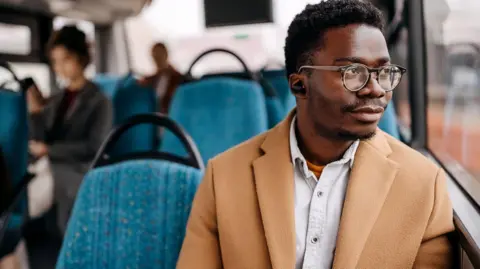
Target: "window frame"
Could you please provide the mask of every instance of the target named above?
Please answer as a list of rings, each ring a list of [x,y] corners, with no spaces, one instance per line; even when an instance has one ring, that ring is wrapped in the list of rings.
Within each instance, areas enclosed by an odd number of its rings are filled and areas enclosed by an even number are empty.
[[[35,63],[46,63],[47,61],[44,51],[48,36],[50,36],[52,27],[48,27],[49,23],[51,26],[51,21],[49,17],[43,15],[23,12],[14,9],[4,8],[0,8],[0,22],[6,24],[22,26],[27,26],[30,30],[30,53],[26,55],[20,55],[4,53],[0,52],[0,61]]]
[[[409,82],[409,99],[411,111],[411,146],[416,149],[421,149],[428,148],[427,118],[428,99],[427,92],[427,62],[424,19],[423,14],[423,1],[407,1],[405,6],[408,32],[408,56]]]
[[[447,188],[452,204],[454,211],[454,222],[456,229],[456,238],[462,249],[467,254],[470,261],[476,268],[480,268],[480,230],[478,226],[480,222],[480,206],[467,195],[463,187],[459,185],[457,180],[446,170],[447,174]],[[443,167],[443,164],[436,159],[428,150],[421,150],[420,152],[439,166]]]

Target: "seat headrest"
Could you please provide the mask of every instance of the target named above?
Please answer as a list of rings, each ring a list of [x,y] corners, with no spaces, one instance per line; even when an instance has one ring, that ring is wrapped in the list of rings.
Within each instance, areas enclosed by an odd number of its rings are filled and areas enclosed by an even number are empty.
[[[268,126],[268,121],[263,90],[257,82],[231,78],[215,77],[183,85],[178,88],[170,109],[169,116],[186,130],[197,144],[202,157],[206,161],[221,152],[267,130]],[[184,152],[179,145],[176,138],[172,136],[167,132],[162,142],[162,151],[180,154]]]

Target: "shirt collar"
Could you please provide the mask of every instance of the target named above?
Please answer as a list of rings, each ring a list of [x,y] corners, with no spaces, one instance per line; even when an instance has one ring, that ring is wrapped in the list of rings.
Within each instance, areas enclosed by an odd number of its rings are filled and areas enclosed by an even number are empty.
[[[299,165],[304,175],[307,175],[309,170],[305,159],[298,146],[298,141],[296,135],[295,127],[296,121],[296,116],[294,116],[290,128],[290,145],[291,159],[294,167]],[[338,163],[343,164],[349,163],[349,168],[351,169],[353,165],[355,154],[359,144],[359,140],[356,140],[347,150],[344,154],[342,158],[334,163]]]

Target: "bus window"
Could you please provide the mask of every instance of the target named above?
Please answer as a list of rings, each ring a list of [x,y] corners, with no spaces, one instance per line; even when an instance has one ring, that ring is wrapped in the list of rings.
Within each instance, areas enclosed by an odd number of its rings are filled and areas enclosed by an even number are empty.
[[[12,68],[16,75],[21,79],[28,77],[32,77],[44,97],[49,97],[52,93],[50,75],[50,70],[48,65],[44,63],[11,63]]]
[[[47,64],[41,63],[21,63],[13,62],[9,64],[15,73],[18,78],[21,79],[28,77],[33,78],[36,84],[44,97],[50,96],[52,92],[51,91],[50,70]],[[0,71],[0,85],[5,88],[13,90],[19,90],[19,86],[17,82],[14,81],[12,75],[7,71],[2,68]]]
[[[30,54],[31,50],[31,32],[29,26],[0,23],[0,54],[21,55],[26,55]]]
[[[0,54],[9,55],[18,55],[27,56],[32,53],[32,34],[30,26],[5,23],[0,23]],[[40,90],[45,97],[49,96],[51,92],[50,81],[50,71],[48,66],[46,63],[34,62],[28,62],[9,62],[16,75],[21,79],[28,77],[32,77],[35,81]],[[0,85],[13,90],[19,90],[19,85],[13,81],[11,74],[5,70],[1,69],[0,72]]]
[[[426,46],[428,63],[428,116],[427,120],[428,128],[428,146],[435,156],[451,171],[452,167],[470,175],[480,181],[480,133],[480,37],[477,33],[480,29],[480,22],[477,17],[480,12],[480,6],[477,1],[446,1],[441,5],[437,5],[436,1],[429,1],[423,0],[426,32]]]

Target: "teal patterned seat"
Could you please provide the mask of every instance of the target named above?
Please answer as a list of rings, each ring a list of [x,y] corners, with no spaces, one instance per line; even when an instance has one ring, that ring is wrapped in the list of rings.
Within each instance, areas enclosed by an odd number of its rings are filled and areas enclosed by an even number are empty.
[[[189,215],[192,201],[202,176],[201,170],[179,164],[156,160],[134,160],[95,169],[88,173],[84,180],[74,207],[57,265],[57,269],[94,268],[171,268],[175,267],[185,232],[186,223]]]
[[[111,133],[100,150],[94,163],[94,167],[85,177],[79,190],[71,215],[57,264],[57,269],[104,268],[143,268],[174,269],[176,264],[183,240],[192,202],[198,186],[203,176],[203,161],[192,139],[174,122],[164,115],[142,114],[131,118]],[[190,156],[185,158],[161,152],[141,151],[111,158],[106,152],[120,141],[123,133],[140,124],[148,124],[166,128],[179,137]]]
[[[102,75],[98,75],[94,78],[94,82],[97,83],[104,94],[109,97],[112,103],[114,112],[114,126],[120,126],[132,116],[147,113],[155,113],[157,110],[157,103],[154,89],[149,87],[145,87],[138,84],[135,78],[131,73],[124,76]],[[141,151],[156,150],[157,138],[157,132],[153,125],[140,125],[132,128],[125,134],[122,137],[115,147],[110,150],[109,154],[112,156],[117,156],[133,152]]]
[[[20,86],[19,89],[12,90],[5,88],[0,89],[0,150],[2,151],[4,164],[9,179],[4,178],[1,180],[9,180],[13,189],[22,190],[18,194],[18,198],[12,205],[9,221],[1,224],[0,231],[0,259],[14,251],[21,238],[23,225],[27,221],[28,211],[28,199],[26,189],[29,181],[23,182],[27,176],[28,156],[28,142],[29,138],[28,121],[28,116],[25,89],[22,88],[22,84],[15,75],[7,63],[1,61],[0,66],[8,70]],[[2,238],[2,233],[9,234]]]

